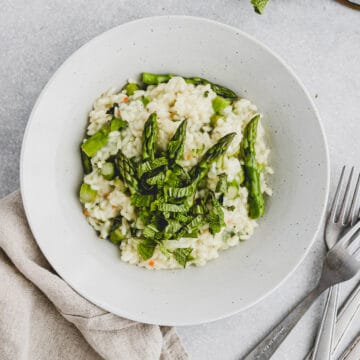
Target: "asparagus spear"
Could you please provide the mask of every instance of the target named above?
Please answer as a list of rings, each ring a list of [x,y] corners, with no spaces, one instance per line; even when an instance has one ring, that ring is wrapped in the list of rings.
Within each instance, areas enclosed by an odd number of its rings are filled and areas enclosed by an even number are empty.
[[[97,195],[97,191],[93,189],[92,189],[90,185],[86,183],[82,183],[80,190],[80,201],[83,203],[89,203],[94,201]]]
[[[122,90],[126,90],[127,95],[130,96],[134,94],[136,92],[134,91],[140,90],[140,86],[136,83],[128,83],[128,84],[124,86]]]
[[[115,163],[117,167],[117,169],[121,178],[129,189],[132,194],[137,192],[138,190],[138,182],[135,174],[135,170],[130,160],[123,154],[121,150],[119,150],[118,155],[117,153]]]
[[[115,172],[114,166],[113,163],[109,162],[105,162],[102,167],[101,172],[101,173],[106,180],[111,180],[114,178]]]
[[[92,169],[91,159],[90,161],[90,159],[82,149],[80,149],[81,154],[81,158],[83,167],[84,173],[87,174],[91,173]]]
[[[197,85],[204,85],[209,84],[214,92],[218,95],[230,99],[237,99],[238,97],[236,93],[229,89],[217,84],[215,84],[205,79],[198,77],[190,77],[188,78],[184,77],[185,81],[192,84]],[[167,82],[173,77],[179,75],[169,74],[162,74],[142,73],[142,82],[146,85],[157,85],[161,83]]]
[[[200,180],[206,175],[210,168],[213,162],[217,161],[220,157],[224,155],[228,148],[236,133],[229,133],[223,137],[213,146],[209,149],[207,151],[203,156],[197,165],[190,170],[190,176],[194,179]]]
[[[94,156],[101,148],[107,144],[108,139],[108,135],[110,131],[110,125],[106,124],[99,130],[94,134],[87,139],[86,140],[81,146],[82,151],[90,158]]]
[[[245,184],[248,190],[248,194],[249,216],[254,219],[261,217],[264,213],[264,199],[261,192],[260,181],[260,172],[256,160],[255,146],[257,134],[257,127],[260,116],[256,114],[247,125],[244,131],[244,136],[241,145],[241,151],[244,162]]]
[[[229,99],[226,99],[222,97],[218,96],[213,99],[212,104],[213,109],[216,114],[220,114],[224,108],[228,106],[231,103]]]
[[[143,133],[142,156],[143,161],[150,160],[154,160],[155,156],[156,146],[156,141],[158,130],[156,113],[152,113],[149,117],[145,123]]]
[[[168,144],[168,149],[167,149],[170,162],[175,162],[179,161],[182,157],[184,152],[184,145],[186,134],[187,121],[185,119],[179,126],[176,131],[174,135]]]
[[[147,85],[157,85],[161,83],[167,82],[175,75],[167,74],[162,74],[164,75],[159,74],[145,73],[146,72],[142,73],[142,82]]]
[[[197,77],[193,77],[191,78],[184,78],[187,83],[191,83],[195,85],[203,85],[210,84],[211,89],[218,95],[229,99],[237,99],[238,97],[236,93],[229,89],[220,85],[212,83],[206,79],[201,78]]]

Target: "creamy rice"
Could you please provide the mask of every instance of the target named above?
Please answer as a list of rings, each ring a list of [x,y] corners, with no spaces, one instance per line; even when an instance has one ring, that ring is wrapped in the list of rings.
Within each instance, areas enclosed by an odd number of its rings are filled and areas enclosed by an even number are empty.
[[[166,83],[148,87],[146,91],[139,90],[130,96],[112,89],[100,96],[95,102],[92,110],[89,115],[89,122],[86,135],[93,135],[106,123],[113,117],[106,112],[117,102],[119,115],[128,122],[128,127],[120,132],[114,131],[110,133],[108,143],[95,154],[91,161],[93,169],[91,173],[84,176],[84,183],[89,184],[97,193],[95,201],[84,204],[88,221],[99,233],[101,239],[108,236],[113,218],[122,215],[120,230],[127,238],[120,243],[121,259],[132,264],[154,269],[172,269],[181,267],[172,255],[168,259],[157,246],[150,262],[142,260],[137,251],[137,245],[141,239],[132,236],[129,225],[135,221],[139,230],[143,226],[137,218],[135,209],[131,204],[130,196],[124,192],[125,187],[121,180],[106,180],[100,173],[102,167],[109,156],[116,155],[120,148],[128,158],[141,155],[142,133],[145,122],[151,113],[156,112],[159,131],[157,144],[160,149],[165,150],[170,139],[174,134],[181,121],[187,119],[187,131],[182,167],[189,169],[199,161],[202,154],[219,140],[223,136],[232,132],[237,133],[226,154],[221,161],[213,164],[207,176],[208,189],[215,190],[219,174],[226,173],[228,181],[238,181],[242,166],[241,161],[235,154],[242,139],[242,133],[246,125],[258,112],[256,106],[246,99],[238,99],[224,109],[222,117],[218,120],[215,129],[210,125],[210,118],[214,113],[212,102],[216,95],[209,85],[194,85],[186,83],[182,77],[173,77]],[[198,238],[182,238],[178,240],[166,240],[162,243],[170,251],[180,248],[193,248],[191,264],[199,266],[219,256],[219,252],[250,238],[258,224],[248,216],[248,189],[243,185],[238,188],[230,186],[223,199],[224,218],[226,226],[216,234],[212,235],[206,224],[201,230]],[[257,161],[263,168],[260,179],[262,192],[271,195],[271,190],[266,181],[266,174],[273,173],[268,164],[269,149],[265,141],[265,132],[260,120],[258,127],[258,133],[255,147]],[[150,101],[145,107],[142,101],[143,96],[148,97]],[[195,149],[203,149],[201,153]],[[230,212],[229,207],[235,209]]]

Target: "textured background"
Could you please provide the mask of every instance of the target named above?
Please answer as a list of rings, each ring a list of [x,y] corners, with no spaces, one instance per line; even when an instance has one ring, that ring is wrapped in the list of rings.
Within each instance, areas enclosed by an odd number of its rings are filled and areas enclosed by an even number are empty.
[[[0,0],[0,198],[19,187],[19,159],[22,136],[32,107],[41,90],[58,66],[75,50],[93,37],[108,29],[128,21],[142,17],[166,14],[184,14],[206,17],[235,26],[259,39],[280,55],[298,74],[314,99],[322,118],[329,144],[332,179],[343,164],[358,164],[360,149],[360,119],[358,110],[360,102],[360,13],[347,8],[332,0],[305,0],[299,1],[271,0],[263,16],[254,14],[248,0],[159,0],[155,1],[133,0],[80,0],[76,1],[64,0],[48,1]],[[287,282],[262,302],[246,312],[221,321],[198,326],[178,328],[179,332],[192,359],[236,359],[242,355],[296,303],[314,283],[324,251],[322,240],[320,235],[307,258]],[[301,360],[312,341],[323,305],[323,297],[311,310],[278,351],[274,359]],[[357,326],[352,328],[345,342],[349,341],[360,329],[360,315]]]

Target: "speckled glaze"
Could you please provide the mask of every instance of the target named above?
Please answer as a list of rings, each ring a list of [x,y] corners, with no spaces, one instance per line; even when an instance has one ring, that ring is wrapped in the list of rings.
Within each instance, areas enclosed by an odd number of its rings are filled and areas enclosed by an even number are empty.
[[[317,113],[310,99],[295,76],[284,63],[261,44],[238,30],[209,20],[187,17],[169,16],[143,19],[117,27],[94,39],[74,53],[59,69],[42,92],[33,110],[24,139],[21,162],[21,185],[25,208],[32,230],[45,256],[61,276],[82,295],[101,307],[119,315],[144,322],[171,325],[189,325],[220,319],[250,307],[279,285],[296,267],[304,257],[317,232],[327,198],[329,166],[325,139]],[[272,165],[275,170],[272,183],[275,195],[267,202],[266,215],[261,221],[254,238],[222,254],[220,258],[201,268],[193,268],[183,271],[169,271],[153,272],[122,263],[112,245],[97,238],[83,217],[77,197],[77,192],[81,176],[78,146],[86,125],[86,116],[96,95],[111,86],[123,84],[128,77],[135,77],[143,70],[154,72],[168,72],[206,77],[231,88],[258,105],[268,129],[272,153]]]

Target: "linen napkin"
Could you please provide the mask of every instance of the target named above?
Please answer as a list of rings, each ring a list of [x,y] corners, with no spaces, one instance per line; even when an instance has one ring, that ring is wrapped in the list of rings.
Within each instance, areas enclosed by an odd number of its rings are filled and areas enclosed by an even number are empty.
[[[116,316],[97,307],[79,295],[55,273],[40,251],[33,237],[25,217],[20,193],[16,191],[0,201],[0,356],[2,360],[34,359],[39,360],[45,359],[60,360],[68,359],[87,360],[100,359],[179,360],[188,359],[174,328],[143,324]]]

